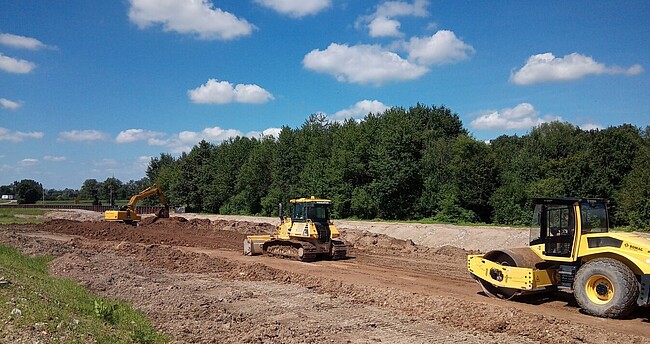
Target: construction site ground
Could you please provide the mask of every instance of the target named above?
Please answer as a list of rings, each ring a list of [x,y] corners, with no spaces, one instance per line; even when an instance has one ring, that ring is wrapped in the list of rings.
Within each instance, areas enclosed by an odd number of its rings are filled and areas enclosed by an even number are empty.
[[[168,219],[145,218],[139,227],[103,221],[98,213],[70,211],[48,213],[44,224],[0,226],[0,241],[30,255],[51,255],[50,273],[75,280],[95,294],[127,301],[146,313],[156,327],[176,343],[521,343],[650,343],[649,310],[640,308],[628,319],[618,320],[596,318],[581,313],[571,294],[557,292],[507,301],[486,297],[466,271],[466,255],[495,248],[525,246],[529,234],[526,229],[377,222],[337,221],[343,240],[350,246],[349,259],[308,263],[265,256],[244,256],[241,252],[245,234],[272,233],[279,219],[236,216],[208,216],[193,214],[179,214]],[[0,342],[16,339],[19,334],[0,334]],[[34,342],[48,342],[37,332],[33,332]]]

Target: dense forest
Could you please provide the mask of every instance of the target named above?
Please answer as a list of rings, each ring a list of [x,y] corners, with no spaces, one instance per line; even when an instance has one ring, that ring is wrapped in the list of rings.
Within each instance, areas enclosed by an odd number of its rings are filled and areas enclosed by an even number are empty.
[[[457,115],[447,108],[419,104],[410,108],[392,108],[381,114],[370,114],[361,121],[329,122],[323,114],[312,114],[300,128],[283,127],[278,137],[249,138],[243,137],[232,138],[216,145],[201,140],[190,152],[177,157],[167,154],[152,159],[147,170],[148,179],[159,184],[172,204],[185,206],[193,211],[232,214],[277,215],[277,204],[292,198],[314,195],[333,200],[335,218],[428,219],[445,222],[478,222],[514,225],[524,225],[530,223],[532,198],[557,196],[600,197],[609,198],[612,223],[619,225],[630,225],[635,228],[650,228],[650,127],[643,129],[628,125],[585,131],[569,123],[554,122],[542,124],[523,136],[501,136],[489,142],[481,142],[470,136]]]

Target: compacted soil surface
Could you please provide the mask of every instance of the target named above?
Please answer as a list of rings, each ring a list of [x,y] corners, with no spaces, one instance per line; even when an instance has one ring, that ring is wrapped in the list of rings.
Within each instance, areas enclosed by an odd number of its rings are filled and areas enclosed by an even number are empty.
[[[473,240],[465,238],[476,229],[457,227],[454,241],[451,227],[444,230],[450,238],[427,239],[426,229],[405,230],[408,224],[375,224],[381,231],[370,232],[361,228],[364,223],[340,224],[343,239],[349,246],[349,259],[308,263],[272,257],[242,255],[242,241],[247,234],[273,233],[276,222],[239,218],[202,218],[190,215],[164,219],[146,218],[138,227],[99,220],[100,216],[83,213],[52,214],[43,225],[0,225],[0,241],[30,255],[49,255],[56,258],[50,263],[51,274],[76,280],[93,293],[129,302],[146,313],[159,330],[169,335],[174,343],[591,343],[650,343],[650,328],[647,309],[640,309],[626,320],[601,319],[582,314],[572,295],[559,292],[505,301],[486,297],[466,270],[466,255],[478,252],[477,247],[505,247],[519,244],[526,231],[500,229],[486,236],[480,234]],[[390,233],[391,226],[402,239],[379,233]],[[0,334],[0,342],[12,338],[12,334]],[[435,246],[438,242],[449,242],[453,245]]]

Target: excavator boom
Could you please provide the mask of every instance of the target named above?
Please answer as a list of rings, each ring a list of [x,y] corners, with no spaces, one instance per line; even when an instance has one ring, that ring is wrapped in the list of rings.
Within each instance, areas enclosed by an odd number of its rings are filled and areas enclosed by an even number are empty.
[[[119,210],[110,210],[105,212],[105,220],[112,221],[121,221],[130,224],[137,224],[137,222],[141,220],[141,216],[137,214],[136,206],[139,200],[158,194],[160,203],[165,207],[155,215],[160,218],[169,218],[169,207],[165,198],[161,190],[156,183],[154,185],[131,197],[127,205]]]

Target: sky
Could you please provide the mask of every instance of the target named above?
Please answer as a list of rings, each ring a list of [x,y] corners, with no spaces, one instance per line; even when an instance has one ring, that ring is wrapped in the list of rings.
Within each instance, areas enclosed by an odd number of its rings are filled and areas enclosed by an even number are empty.
[[[324,113],[330,121],[360,120],[369,113],[380,113],[391,107],[409,107],[418,104],[444,106],[456,113],[474,138],[487,141],[502,135],[524,135],[541,123],[558,120],[590,130],[629,123],[644,128],[650,124],[650,1],[450,1],[416,0],[392,1],[337,0],[166,0],[65,1],[23,0],[0,2],[0,186],[24,179],[34,179],[47,189],[80,188],[84,180],[114,177],[126,182],[143,178],[150,159],[166,152],[176,156],[189,150],[202,139],[217,144],[233,136],[276,135],[283,125],[298,129],[311,114]]]

